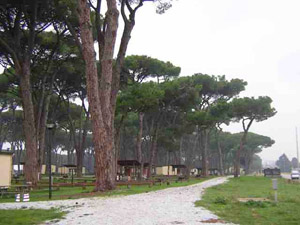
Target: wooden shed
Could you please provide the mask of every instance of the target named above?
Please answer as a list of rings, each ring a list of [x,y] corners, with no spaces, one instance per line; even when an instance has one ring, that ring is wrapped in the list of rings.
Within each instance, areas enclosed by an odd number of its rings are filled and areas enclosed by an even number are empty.
[[[136,178],[140,172],[140,168],[141,164],[136,160],[118,160],[118,175],[117,180],[122,180],[122,178],[127,177],[129,180],[133,178]]]
[[[47,169],[48,165],[42,165],[41,175],[42,173],[43,175],[47,173],[46,172],[48,168]],[[51,172],[54,173],[56,172],[56,165],[51,165]]]
[[[170,166],[166,166],[156,167],[156,174],[159,175],[177,175],[177,168],[173,168],[170,164]]]
[[[12,175],[13,171],[12,160],[12,152],[2,151],[0,151],[0,186],[10,186],[11,184]]]

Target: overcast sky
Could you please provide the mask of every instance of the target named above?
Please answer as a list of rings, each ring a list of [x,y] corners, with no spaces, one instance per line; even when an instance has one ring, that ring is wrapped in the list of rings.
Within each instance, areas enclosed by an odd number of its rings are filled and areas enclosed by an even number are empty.
[[[286,153],[290,159],[296,156],[296,143],[295,132],[296,126],[300,127],[300,103],[298,99],[300,95],[300,4],[300,0],[179,0],[175,0],[172,8],[162,15],[155,14],[155,6],[150,2],[146,2],[138,12],[135,26],[129,46],[127,55],[133,54],[146,55],[165,61],[169,61],[182,68],[181,76],[193,75],[195,73],[203,73],[213,75],[226,75],[227,79],[240,78],[248,82],[246,89],[241,96],[260,96],[269,95],[273,100],[273,105],[278,112],[274,117],[266,121],[253,124],[249,131],[271,137],[277,142],[270,148],[265,149],[260,155],[264,160],[277,160],[281,154]],[[241,124],[233,124],[224,129],[233,132],[239,132],[243,130]]]

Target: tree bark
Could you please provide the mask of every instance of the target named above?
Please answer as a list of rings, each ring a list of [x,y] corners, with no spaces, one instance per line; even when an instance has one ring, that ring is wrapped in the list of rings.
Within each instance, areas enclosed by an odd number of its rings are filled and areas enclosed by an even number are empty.
[[[80,27],[82,46],[83,57],[85,61],[85,70],[87,81],[87,93],[90,109],[92,123],[93,139],[95,153],[96,171],[95,169],[96,182],[95,191],[102,191],[106,190],[105,181],[104,171],[102,171],[101,165],[105,160],[101,153],[102,149],[104,134],[102,116],[100,105],[98,76],[96,65],[96,61],[94,49],[94,41],[93,41],[90,17],[90,9],[87,4],[86,0],[78,0],[79,8],[78,6],[78,11]]]
[[[234,176],[235,178],[239,177],[240,173],[240,156],[243,149],[244,144],[246,140],[246,136],[247,134],[245,131],[241,139],[239,148],[238,149],[236,153],[235,161],[235,165]]]
[[[208,173],[208,133],[209,133],[208,129],[205,129],[200,131],[201,138],[199,140],[201,141],[200,146],[202,145],[202,150],[201,154],[202,158],[202,176],[206,177],[206,176],[210,175]]]
[[[26,160],[24,171],[25,173],[25,178],[27,182],[31,182],[33,186],[36,185],[38,180],[38,159],[36,131],[34,113],[34,108],[32,100],[31,88],[30,79],[30,61],[26,60],[22,65],[21,71],[16,71],[20,76],[20,87],[22,102],[23,112],[24,118],[23,123],[23,127],[25,138]]]
[[[220,133],[218,130],[216,133],[216,138],[218,151],[218,155],[219,165],[220,175],[223,176],[224,174],[224,167],[223,158],[222,149],[220,143],[219,137]]]
[[[245,142],[246,142],[247,134],[253,121],[254,121],[254,118],[251,118],[246,128],[245,124],[245,120],[243,120],[243,126],[244,132],[240,142],[240,145],[237,151],[236,152],[235,162],[234,167],[234,176],[235,178],[239,177],[240,173],[240,156],[244,146]]]
[[[114,113],[111,102],[112,81],[113,71],[113,57],[118,25],[118,19],[119,13],[116,6],[116,0],[107,1],[107,11],[105,19],[105,26],[104,46],[100,49],[103,55],[100,60],[101,62],[101,72],[100,89],[99,85],[93,41],[90,17],[90,9],[86,0],[78,0],[79,5],[78,10],[81,36],[83,57],[86,64],[87,90],[88,99],[90,106],[91,119],[92,121],[93,140],[95,152],[96,173],[96,182],[95,191],[101,191],[115,189],[115,177],[116,173],[115,166],[115,162],[113,122],[113,117]]]
[[[101,168],[105,174],[105,186],[109,189],[115,189],[115,181],[116,173],[114,139],[114,115],[115,111],[113,106],[114,104],[111,98],[112,93],[113,73],[113,56],[117,33],[119,12],[118,12],[116,4],[116,0],[107,1],[106,24],[107,22],[104,39],[105,38],[103,51],[103,55],[101,59],[101,76],[99,94],[101,106],[103,120],[104,126],[100,128],[103,130],[103,137],[101,149],[101,157],[104,159],[105,163],[102,163]]]

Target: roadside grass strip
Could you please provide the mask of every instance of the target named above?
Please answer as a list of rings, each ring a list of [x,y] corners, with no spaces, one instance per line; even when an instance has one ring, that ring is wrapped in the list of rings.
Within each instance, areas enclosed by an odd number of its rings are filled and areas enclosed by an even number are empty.
[[[65,214],[65,213],[55,209],[46,210],[38,209],[23,209],[19,210],[0,210],[0,225],[25,225],[40,224],[41,222],[48,221],[53,221],[61,219]]]
[[[196,206],[200,206],[206,208],[216,214],[223,220],[237,224],[246,225],[300,225],[300,183],[288,183],[288,181],[284,179],[278,179],[278,202],[274,202],[274,191],[272,188],[272,180],[269,178],[253,176],[244,176],[239,178],[231,178],[227,183],[209,188],[205,192],[201,200],[196,202]]]

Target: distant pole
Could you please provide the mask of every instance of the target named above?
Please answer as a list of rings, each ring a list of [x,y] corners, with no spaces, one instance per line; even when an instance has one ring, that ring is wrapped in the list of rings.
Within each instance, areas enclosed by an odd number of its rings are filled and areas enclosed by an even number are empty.
[[[52,131],[54,127],[55,129],[55,124],[49,123],[50,124],[46,124],[46,128],[48,129],[48,165],[49,181],[49,199],[52,199],[52,169],[51,154],[52,156],[51,152],[52,148],[51,144],[52,146],[53,133],[50,131]]]
[[[298,137],[297,126],[296,129],[296,143],[297,157],[297,168],[299,168],[299,156],[298,143]]]

